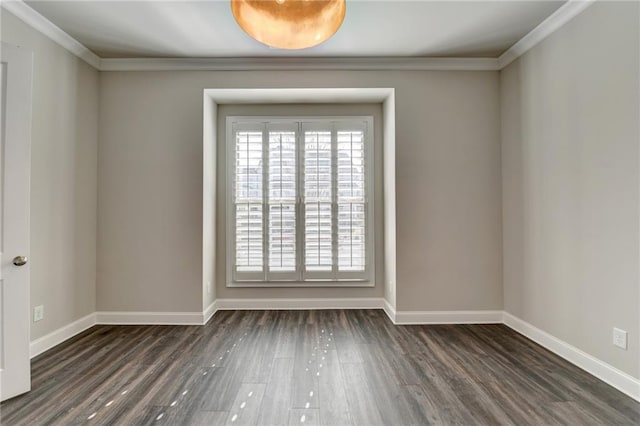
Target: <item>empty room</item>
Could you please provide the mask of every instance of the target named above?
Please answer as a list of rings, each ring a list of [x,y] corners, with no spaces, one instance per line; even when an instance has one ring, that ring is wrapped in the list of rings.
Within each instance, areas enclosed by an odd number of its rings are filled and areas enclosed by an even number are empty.
[[[0,425],[82,425],[640,425],[640,1],[634,0],[439,0],[113,0],[0,1],[0,260]]]

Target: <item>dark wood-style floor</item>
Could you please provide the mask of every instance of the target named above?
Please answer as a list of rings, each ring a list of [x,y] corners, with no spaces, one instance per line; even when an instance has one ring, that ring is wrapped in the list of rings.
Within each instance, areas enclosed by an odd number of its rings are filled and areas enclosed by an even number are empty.
[[[97,326],[32,360],[32,391],[0,405],[2,425],[87,424],[131,425],[152,424],[187,425],[249,424],[254,425],[330,424],[337,425],[516,424],[580,424],[640,424],[640,404],[502,325],[394,326],[380,310],[329,311],[219,311],[206,326]]]

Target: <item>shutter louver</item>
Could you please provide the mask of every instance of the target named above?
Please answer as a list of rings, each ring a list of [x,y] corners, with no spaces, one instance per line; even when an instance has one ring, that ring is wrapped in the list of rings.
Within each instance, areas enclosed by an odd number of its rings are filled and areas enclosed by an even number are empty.
[[[331,272],[333,268],[333,221],[332,202],[333,192],[332,169],[332,132],[328,130],[317,131],[313,130],[304,130],[304,239],[305,243],[304,250],[304,264],[305,272]]]
[[[349,131],[339,130],[337,134],[337,185],[338,225],[337,235],[338,241],[338,271],[366,271],[366,210],[364,132],[360,130]]]
[[[261,131],[237,131],[235,141],[235,174],[234,178],[235,184],[235,224],[236,228],[235,249],[235,257],[236,269],[237,273],[248,272],[263,272],[263,159],[263,148],[262,139],[263,135]]]
[[[268,246],[269,272],[280,273],[286,272],[295,273],[297,268],[296,245],[296,202],[297,198],[296,149],[296,130],[292,129],[287,131],[269,130],[269,142],[268,153],[269,157],[268,174]],[[287,277],[280,274],[281,279],[295,278],[295,275]]]

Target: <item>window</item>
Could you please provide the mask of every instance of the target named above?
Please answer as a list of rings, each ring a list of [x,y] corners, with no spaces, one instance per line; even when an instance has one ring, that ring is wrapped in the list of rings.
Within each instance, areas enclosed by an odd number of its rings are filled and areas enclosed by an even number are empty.
[[[248,282],[273,284],[352,283],[356,285],[368,284],[373,265],[373,219],[372,154],[373,148],[372,117],[357,117],[300,119],[227,117],[228,186],[227,207],[229,284]]]

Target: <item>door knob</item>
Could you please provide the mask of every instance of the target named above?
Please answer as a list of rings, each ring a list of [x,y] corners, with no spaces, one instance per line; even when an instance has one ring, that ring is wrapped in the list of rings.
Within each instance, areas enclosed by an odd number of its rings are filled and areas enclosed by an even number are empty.
[[[13,260],[13,264],[17,266],[21,266],[25,265],[28,261],[28,258],[25,256],[16,256]]]

